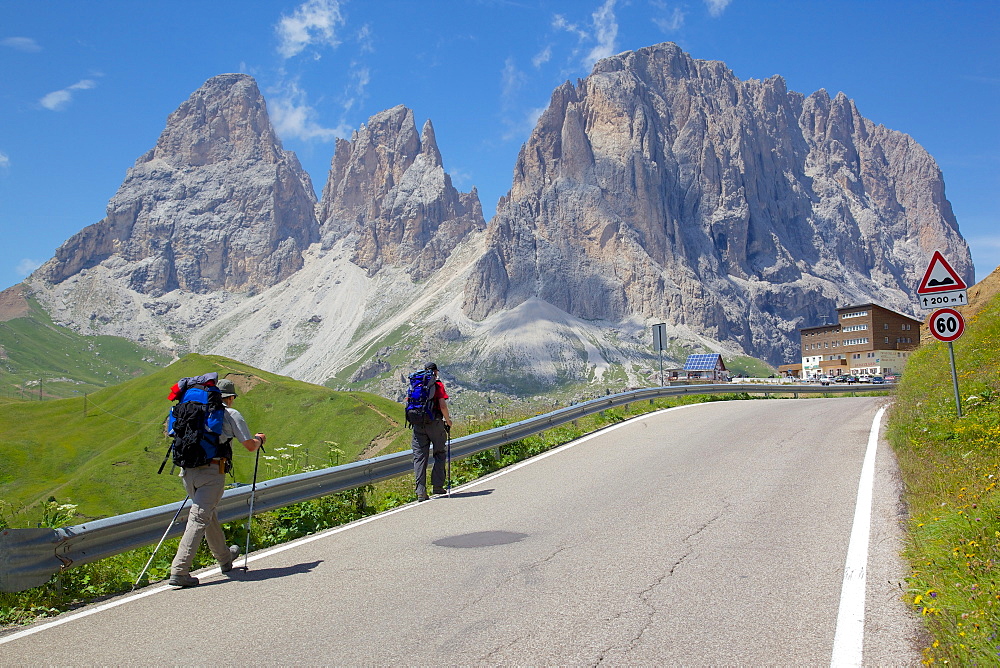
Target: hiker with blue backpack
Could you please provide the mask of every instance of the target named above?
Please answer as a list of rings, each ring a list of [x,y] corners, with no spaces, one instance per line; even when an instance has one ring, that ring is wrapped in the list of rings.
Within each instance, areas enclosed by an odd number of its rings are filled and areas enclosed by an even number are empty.
[[[412,447],[415,478],[415,488],[418,502],[427,501],[426,471],[432,444],[434,461],[431,477],[433,495],[445,494],[447,454],[446,447],[452,423],[447,404],[448,397],[443,384],[438,377],[438,368],[435,362],[428,362],[422,370],[409,375],[410,386],[406,409],[406,421],[413,429]]]
[[[179,401],[171,410],[168,420],[169,434],[174,437],[171,448],[174,464],[182,469],[180,475],[192,504],[183,536],[172,564],[168,584],[176,588],[196,586],[200,580],[189,574],[195,554],[204,536],[223,573],[230,572],[241,549],[236,545],[228,546],[216,510],[224,492],[225,474],[232,469],[232,439],[236,439],[251,453],[262,447],[266,439],[262,432],[251,436],[245,418],[231,405],[238,395],[232,379],[220,379],[215,372],[201,376],[181,379],[172,389],[170,399]]]

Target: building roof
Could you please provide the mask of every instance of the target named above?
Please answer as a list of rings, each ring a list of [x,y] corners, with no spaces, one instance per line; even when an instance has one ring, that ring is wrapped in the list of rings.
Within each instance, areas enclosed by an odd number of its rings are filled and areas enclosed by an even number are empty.
[[[702,371],[725,370],[726,368],[720,354],[715,353],[713,354],[693,354],[688,357],[684,366],[684,371]]]
[[[859,309],[868,308],[877,308],[881,310],[909,320],[919,325],[923,325],[923,321],[913,317],[874,303],[867,303],[850,306],[837,308],[838,322],[830,323],[814,326],[799,328],[800,333],[805,331],[814,332],[827,329],[833,330],[840,327],[839,317],[842,313]]]
[[[922,321],[910,315],[905,314],[875,303],[865,303],[856,305],[838,308],[837,311],[838,315],[846,311],[871,307],[878,308],[884,311],[890,312],[896,315],[914,321],[912,322],[922,323]]]

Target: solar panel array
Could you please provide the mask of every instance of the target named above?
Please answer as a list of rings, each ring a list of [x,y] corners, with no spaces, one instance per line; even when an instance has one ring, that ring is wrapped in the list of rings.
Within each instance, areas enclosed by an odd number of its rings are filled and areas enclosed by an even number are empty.
[[[685,371],[711,371],[717,369],[720,354],[691,354],[686,360],[684,368]]]

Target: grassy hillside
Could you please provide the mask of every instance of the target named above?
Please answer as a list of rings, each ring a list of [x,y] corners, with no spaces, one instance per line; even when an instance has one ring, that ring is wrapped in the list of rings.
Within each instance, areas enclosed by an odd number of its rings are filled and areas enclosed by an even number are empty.
[[[113,515],[175,501],[183,497],[181,483],[165,469],[163,476],[155,474],[170,442],[164,434],[164,420],[171,403],[166,399],[170,386],[182,377],[215,371],[234,380],[241,392],[235,403],[252,430],[268,434],[267,455],[259,471],[259,480],[280,476],[293,465],[319,467],[398,450],[409,443],[398,405],[380,397],[362,393],[342,393],[262,371],[222,357],[191,354],[161,370],[79,397],[39,402],[0,403],[0,498],[9,506],[0,510],[14,517],[14,524],[23,525],[38,514],[37,505],[51,496],[78,504],[79,519]],[[254,456],[238,446],[235,457],[235,480],[248,483],[253,476]]]
[[[776,369],[765,362],[751,357],[741,356],[724,360],[727,368],[730,374],[753,378],[767,378],[777,373]]]
[[[5,309],[0,310],[0,397],[33,400],[80,395],[148,373],[166,365],[170,358],[166,354],[154,352],[124,338],[109,336],[82,336],[67,328],[56,325],[36,302],[23,296],[18,286],[3,292]]]
[[[889,438],[897,454],[905,483],[905,499],[911,513],[907,554],[911,566],[908,599],[923,617],[933,638],[925,652],[927,664],[941,662],[957,665],[996,665],[1000,626],[1000,454],[1000,294],[996,291],[976,309],[966,310],[967,331],[954,345],[964,417],[958,419],[946,343],[926,344],[910,358],[889,420]]]

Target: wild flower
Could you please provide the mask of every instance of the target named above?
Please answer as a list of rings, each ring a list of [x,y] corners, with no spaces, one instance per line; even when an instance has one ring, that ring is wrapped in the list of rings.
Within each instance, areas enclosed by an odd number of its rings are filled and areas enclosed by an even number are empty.
[[[51,497],[42,507],[43,514],[39,526],[49,528],[58,528],[64,526],[73,518],[79,505],[68,503],[61,504]]]

